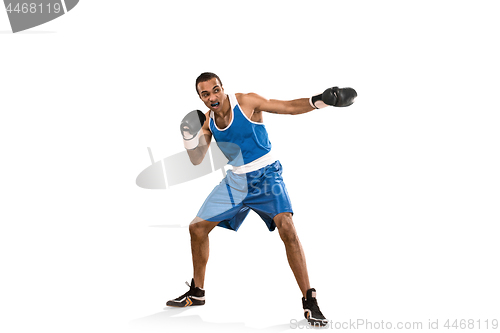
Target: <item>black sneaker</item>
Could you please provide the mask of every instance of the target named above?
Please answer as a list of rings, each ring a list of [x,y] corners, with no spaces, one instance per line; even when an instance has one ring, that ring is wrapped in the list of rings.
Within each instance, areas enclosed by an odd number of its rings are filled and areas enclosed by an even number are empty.
[[[190,290],[176,299],[170,300],[166,304],[167,306],[178,307],[185,307],[195,305],[205,305],[205,290],[195,287],[194,280],[192,278],[191,285],[186,282],[186,283],[190,288]]]
[[[304,315],[307,320],[311,325],[316,326],[324,326],[328,324],[328,320],[322,314],[317,303],[316,295],[316,291],[313,287],[306,292],[307,298],[302,297],[303,308],[304,310]]]

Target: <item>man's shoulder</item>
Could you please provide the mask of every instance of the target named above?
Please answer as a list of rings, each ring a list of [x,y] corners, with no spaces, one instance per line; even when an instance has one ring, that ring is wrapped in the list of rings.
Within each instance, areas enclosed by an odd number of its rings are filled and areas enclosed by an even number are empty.
[[[240,105],[253,104],[258,100],[259,95],[258,95],[255,93],[235,93],[235,96],[237,100]]]
[[[236,93],[234,94],[238,101],[242,100],[240,99],[245,99],[247,94],[243,93]]]
[[[249,93],[235,93],[235,95],[238,99],[239,97],[246,98],[256,98],[258,95],[255,93],[251,92]]]

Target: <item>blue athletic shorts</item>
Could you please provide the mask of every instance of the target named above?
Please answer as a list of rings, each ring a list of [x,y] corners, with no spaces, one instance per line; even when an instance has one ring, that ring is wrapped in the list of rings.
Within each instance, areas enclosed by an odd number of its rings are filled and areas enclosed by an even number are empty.
[[[282,166],[278,160],[273,163],[256,171],[244,174],[234,174],[230,169],[226,176],[213,190],[207,198],[197,214],[198,217],[204,220],[216,222],[220,222],[218,226],[237,231],[241,225],[251,209],[257,213],[267,225],[270,232],[277,228],[273,219],[278,213],[289,212],[293,214],[291,202],[282,177]]]

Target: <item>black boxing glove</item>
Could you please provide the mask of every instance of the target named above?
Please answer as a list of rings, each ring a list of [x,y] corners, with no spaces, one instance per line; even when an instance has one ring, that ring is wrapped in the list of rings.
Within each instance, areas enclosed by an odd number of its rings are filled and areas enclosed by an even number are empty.
[[[205,114],[199,110],[195,110],[188,113],[183,119],[180,125],[181,134],[182,134],[184,142],[185,149],[194,149],[198,146],[199,142],[199,138],[202,132],[201,130],[206,118]]]
[[[345,107],[350,105],[354,103],[354,101],[357,96],[357,92],[352,88],[343,88],[333,87],[325,90],[322,94],[316,95],[311,97],[309,101],[311,106],[317,109],[325,107],[329,105],[339,107]]]

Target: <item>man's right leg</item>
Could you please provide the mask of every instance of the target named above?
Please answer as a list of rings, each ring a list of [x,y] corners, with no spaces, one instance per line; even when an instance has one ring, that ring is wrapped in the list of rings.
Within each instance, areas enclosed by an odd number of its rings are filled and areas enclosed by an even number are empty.
[[[193,265],[194,271],[190,286],[190,290],[184,294],[175,299],[170,300],[165,304],[168,306],[179,307],[183,307],[195,305],[205,305],[205,291],[203,290],[206,265],[208,260],[209,249],[208,236],[209,232],[220,222],[209,222],[197,217],[189,224],[189,229],[191,237],[191,244]]]
[[[198,217],[196,217],[189,226],[189,230],[191,239],[191,245],[193,268],[193,277],[195,286],[203,289],[206,267],[209,255],[209,239],[208,235],[210,232],[219,222],[212,222],[204,220]]]

